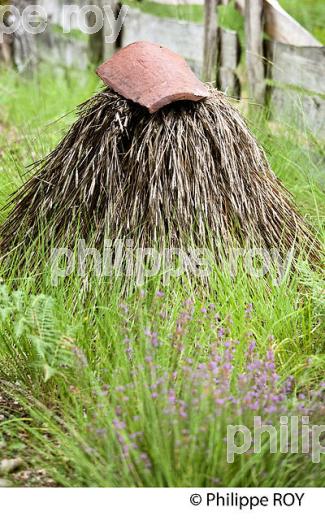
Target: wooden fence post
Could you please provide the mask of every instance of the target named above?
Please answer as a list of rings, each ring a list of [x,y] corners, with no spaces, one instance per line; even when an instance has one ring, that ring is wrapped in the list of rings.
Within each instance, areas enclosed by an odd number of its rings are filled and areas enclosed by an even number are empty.
[[[104,47],[103,45],[104,57],[105,59],[109,58],[113,55],[116,50],[118,46],[118,41],[107,43],[105,38],[112,33],[112,29],[106,15],[104,18],[103,36],[104,38]],[[121,5],[118,0],[106,0],[102,3],[111,7],[116,17],[121,7]]]
[[[88,46],[88,52],[89,62],[92,64],[98,64],[102,62],[104,57],[104,31],[102,27],[100,30],[93,34],[89,35]],[[90,11],[87,16],[89,26],[93,26],[96,20],[96,14]],[[103,8],[101,0],[90,0],[89,4],[95,6],[103,11]]]
[[[228,95],[239,99],[241,88],[239,79],[237,75],[236,70],[240,60],[240,44],[238,36],[236,32],[220,28],[219,27],[218,36],[219,41],[218,62],[217,86]]]
[[[7,65],[12,64],[12,39],[13,41],[12,35],[9,35],[2,33],[2,42],[0,42],[0,62],[4,62]],[[2,23],[5,25],[7,25],[10,15],[10,11],[8,7],[9,3],[4,0],[0,0],[0,12]]]
[[[9,36],[5,35],[4,36],[3,41],[0,45],[0,62],[4,62],[6,66],[7,65],[11,65],[12,63],[12,40]]]
[[[121,5],[118,0],[90,0],[90,5],[94,5],[101,9],[104,15],[104,23],[102,29],[98,32],[89,36],[88,53],[90,63],[99,63],[112,56],[118,47],[120,37],[119,35],[117,41],[107,43],[106,38],[108,36],[112,36],[113,29],[112,24],[113,20],[107,16],[107,13],[104,13],[104,7],[110,8],[115,17],[118,15]],[[88,18],[90,26],[94,21],[95,17],[90,13]]]
[[[249,89],[250,96],[258,103],[263,104],[265,99],[265,88],[263,52],[263,26],[262,22],[263,6],[263,0],[246,0],[245,7],[245,19],[246,41],[246,50],[248,77]]]
[[[217,9],[217,5],[219,4],[219,0],[205,0],[205,4],[204,11],[205,9],[204,43],[203,72],[203,81],[213,82],[216,81],[217,67],[218,38]]]
[[[12,35],[4,35],[4,40],[3,44],[0,44],[0,59],[2,58],[7,64],[12,64],[22,73],[29,74],[33,73],[37,63],[37,50],[35,36],[26,31],[20,24]],[[6,3],[5,0],[0,0],[0,4],[4,5],[7,4],[6,8],[2,15],[4,15],[4,24],[12,25],[16,21],[15,18],[17,11],[21,13],[25,7],[29,5],[25,0],[10,0]],[[15,6],[16,12],[11,9],[10,6]]]

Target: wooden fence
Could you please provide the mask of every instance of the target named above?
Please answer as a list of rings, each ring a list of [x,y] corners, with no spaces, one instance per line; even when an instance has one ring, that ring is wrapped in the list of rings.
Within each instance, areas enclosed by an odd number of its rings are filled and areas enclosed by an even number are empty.
[[[324,117],[325,113],[325,87],[323,79],[325,70],[325,48],[281,8],[275,0],[245,0],[238,0],[238,7],[245,16],[246,49],[240,49],[239,38],[235,32],[219,28],[214,20],[211,26],[153,16],[136,9],[130,9],[123,28],[121,41],[123,46],[137,40],[147,40],[162,44],[183,55],[195,72],[210,81],[214,81],[218,87],[229,95],[238,97],[241,89],[238,73],[241,52],[246,52],[246,60],[249,83],[249,96],[252,101],[262,104],[269,103],[271,117],[275,120],[291,122],[303,130],[309,130],[321,137],[325,137]],[[267,33],[270,39],[263,41],[263,30]],[[204,63],[204,56],[207,56],[206,49],[210,49],[207,59],[208,65]]]
[[[246,53],[246,60],[250,99],[261,104],[268,101],[271,111],[271,116],[276,120],[292,120],[303,129],[310,129],[318,136],[325,137],[324,117],[325,113],[325,88],[323,80],[325,69],[325,48],[281,8],[276,0],[236,0],[237,7],[245,16],[246,49],[240,49],[239,39],[236,32],[219,28],[216,16],[206,16],[206,23],[202,24],[158,17],[130,7],[117,45],[124,46],[137,40],[149,40],[163,45],[184,56],[194,71],[206,80],[215,82],[218,87],[229,95],[239,97],[241,89],[238,71],[241,53]],[[51,30],[51,26],[46,32],[36,38],[36,43],[27,39],[24,45],[16,41],[15,64],[21,69],[28,67],[36,60],[50,59],[64,66],[76,66],[82,68],[87,66],[89,51],[87,41],[60,34],[60,30]],[[104,35],[104,31],[91,38],[91,46],[98,53],[98,59],[106,57],[115,49],[110,45],[101,45]],[[59,17],[62,0],[39,0],[50,10],[52,25],[60,25]],[[216,5],[220,2],[226,4],[229,0],[205,0],[206,13],[216,13]],[[8,47],[13,43],[9,41],[2,49],[3,57],[8,61]],[[176,0],[159,0],[160,2],[175,3]],[[269,36],[268,40],[263,40],[263,32]],[[85,0],[73,0],[82,5]],[[91,0],[99,5],[102,0]],[[113,4],[116,0],[106,0]],[[197,4],[204,0],[194,0]],[[192,0],[184,0],[186,4]]]
[[[86,68],[88,64],[89,44],[87,36],[77,32],[76,19],[72,17],[71,27],[74,31],[69,34],[63,34],[62,15],[63,0],[0,0],[0,9],[2,4],[6,6],[13,5],[20,13],[28,6],[36,4],[41,5],[45,10],[47,14],[47,27],[45,31],[40,34],[33,35],[20,28],[12,35],[4,35],[2,45],[0,42],[0,60],[9,65],[12,64],[22,73],[31,73],[40,62],[48,61],[55,67],[67,67]],[[12,23],[16,16],[6,7],[5,17],[3,17],[4,23],[8,18],[8,23]],[[88,0],[69,0],[68,4],[75,4],[81,7]]]
[[[272,117],[291,122],[305,130],[310,130],[319,137],[325,138],[325,86],[324,82],[325,64],[325,47],[299,47],[276,42],[269,42],[266,48],[268,63],[266,78],[266,82],[269,88]]]
[[[325,113],[325,94],[323,77],[325,72],[325,48],[315,38],[284,11],[276,0],[237,0],[238,7],[245,16],[246,53],[248,78],[250,97],[259,103],[264,104],[268,101],[273,119],[286,121],[294,124],[304,130],[309,130],[321,137],[325,137],[324,117]],[[268,39],[264,39],[264,34],[268,35]]]

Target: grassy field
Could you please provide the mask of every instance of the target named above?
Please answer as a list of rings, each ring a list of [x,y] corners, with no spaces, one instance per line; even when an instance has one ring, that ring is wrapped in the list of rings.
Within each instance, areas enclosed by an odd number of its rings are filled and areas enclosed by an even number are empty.
[[[131,283],[126,294],[122,279],[99,279],[92,275],[85,291],[84,280],[73,274],[55,286],[51,283],[51,266],[45,261],[36,274],[26,270],[14,279],[0,267],[0,441],[2,459],[21,458],[21,470],[4,477],[11,485],[113,486],[293,486],[324,485],[325,462],[313,463],[309,454],[270,454],[268,437],[263,437],[261,453],[247,452],[228,464],[225,441],[228,424],[252,425],[253,416],[258,415],[278,428],[280,415],[307,415],[317,425],[324,414],[323,382],[325,363],[324,286],[321,274],[302,261],[294,274],[287,274],[278,286],[270,276],[252,279],[241,267],[233,277],[228,269],[215,266],[206,285],[182,275],[165,284],[162,276],[155,276],[139,287]],[[52,149],[73,119],[73,107],[91,95],[98,86],[92,76],[74,74],[54,76],[47,72],[32,80],[22,80],[12,72],[2,71],[0,77],[0,126],[0,205],[23,181],[24,167]],[[290,126],[274,127],[260,119],[250,126],[264,146],[274,170],[291,191],[301,211],[323,237],[325,209],[321,145],[307,135],[301,136]]]

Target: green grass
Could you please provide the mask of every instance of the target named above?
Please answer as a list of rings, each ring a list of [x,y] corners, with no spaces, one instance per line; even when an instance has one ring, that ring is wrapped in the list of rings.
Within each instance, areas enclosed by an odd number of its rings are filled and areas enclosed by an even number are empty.
[[[233,278],[226,265],[222,270],[215,265],[207,286],[183,275],[166,285],[158,274],[139,288],[130,282],[126,293],[121,279],[99,279],[90,275],[88,292],[79,276],[71,275],[54,287],[51,283],[51,266],[44,260],[36,274],[27,269],[16,278],[0,268],[0,369],[3,420],[0,424],[0,440],[3,458],[22,456],[26,470],[31,472],[30,484],[37,483],[37,471],[43,469],[56,486],[286,486],[323,485],[325,463],[313,464],[308,457],[297,454],[269,454],[267,439],[260,454],[249,453],[236,457],[234,464],[227,464],[225,439],[227,424],[250,424],[253,416],[244,409],[237,413],[230,404],[216,406],[214,382],[197,387],[195,382],[199,363],[210,363],[215,348],[223,357],[227,340],[235,347],[230,393],[240,396],[239,376],[246,370],[247,347],[254,338],[258,355],[262,361],[271,346],[274,352],[280,384],[290,376],[295,377],[295,385],[286,402],[288,409],[296,410],[297,394],[304,392],[309,398],[322,380],[325,366],[324,286],[321,274],[302,261],[296,272],[276,286],[269,277],[253,279],[241,267]],[[33,80],[23,80],[11,72],[2,72],[0,86],[2,101],[0,123],[4,129],[0,139],[0,204],[4,204],[10,193],[21,184],[24,166],[51,150],[73,119],[72,108],[90,96],[98,84],[90,75],[74,73],[57,77],[47,71]],[[322,237],[325,208],[320,144],[310,135],[301,135],[291,126],[274,127],[261,118],[250,125],[264,146],[274,170],[292,193],[303,214],[313,223]],[[178,408],[166,414],[169,391],[175,392]],[[25,485],[19,473],[10,477],[13,485]],[[70,115],[54,124],[49,124],[66,113]],[[249,303],[253,310],[247,313]]]
[[[303,26],[310,32],[325,46],[325,3],[321,0],[305,0],[303,3],[299,0],[280,0],[280,5]]]
[[[195,3],[188,5],[174,5],[162,4],[154,2],[146,1],[131,0],[128,4],[130,7],[139,9],[144,12],[150,14],[161,17],[168,18],[175,18],[181,20],[189,21],[197,23],[202,23],[204,19],[204,13],[202,5],[195,4]]]

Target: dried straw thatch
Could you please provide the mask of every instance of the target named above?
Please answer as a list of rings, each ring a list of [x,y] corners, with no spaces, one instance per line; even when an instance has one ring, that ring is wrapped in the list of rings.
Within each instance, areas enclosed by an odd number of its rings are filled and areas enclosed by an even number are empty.
[[[288,193],[273,174],[262,151],[238,112],[219,91],[211,89],[211,96],[198,103],[180,101],[167,106],[153,114],[107,88],[80,106],[78,119],[54,151],[45,159],[32,168],[33,175],[11,200],[12,211],[0,230],[0,251],[5,253],[20,245],[23,249],[35,240],[42,227],[44,244],[70,247],[78,236],[100,246],[106,237],[121,236],[134,239],[140,244],[147,246],[167,240],[169,245],[178,246],[188,239],[197,244],[211,243],[211,238],[226,245],[234,241],[268,248],[277,247],[284,253],[295,244],[298,253],[303,247],[315,261],[318,257],[319,247],[313,234],[295,208]]]

